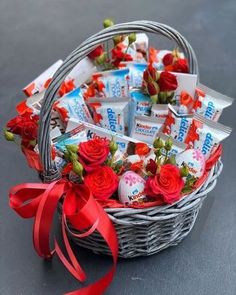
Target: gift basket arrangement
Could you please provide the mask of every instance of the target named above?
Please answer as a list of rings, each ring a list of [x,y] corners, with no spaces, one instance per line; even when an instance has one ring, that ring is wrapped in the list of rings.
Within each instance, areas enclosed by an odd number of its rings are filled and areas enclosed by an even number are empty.
[[[117,257],[129,258],[154,254],[170,246],[177,245],[191,230],[195,222],[204,199],[213,188],[222,169],[221,155],[222,151],[221,141],[230,135],[231,129],[218,122],[223,109],[230,106],[234,100],[199,83],[199,77],[197,59],[191,46],[181,34],[169,26],[151,21],[138,21],[120,24],[114,24],[112,20],[106,18],[103,30],[87,39],[63,61],[59,60],[23,89],[27,97],[16,106],[18,115],[7,123],[5,131],[5,139],[18,143],[29,165],[38,172],[43,183],[29,183],[17,185],[10,190],[10,205],[22,218],[35,218],[33,237],[35,250],[41,257],[49,258],[56,252],[62,262],[75,278],[83,282],[86,277],[74,254],[70,245],[71,240],[83,247],[90,249],[96,253],[112,255],[114,264],[112,268],[102,279],[87,287],[68,294],[102,294],[110,283],[114,274]],[[66,256],[62,250],[54,238],[54,250],[50,248],[50,233],[53,216],[57,210],[59,213]],[[147,33],[162,35],[176,43],[172,50],[157,49],[151,46]]]

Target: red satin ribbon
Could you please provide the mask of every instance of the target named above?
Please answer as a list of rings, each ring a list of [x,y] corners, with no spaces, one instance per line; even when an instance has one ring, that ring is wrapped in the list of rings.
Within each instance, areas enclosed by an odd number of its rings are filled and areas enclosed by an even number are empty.
[[[35,218],[33,230],[33,239],[34,247],[39,256],[46,258],[51,258],[54,253],[56,253],[64,265],[73,276],[82,283],[86,280],[86,275],[76,258],[71,247],[66,233],[67,221],[78,231],[84,231],[80,234],[72,233],[75,237],[83,238],[90,235],[96,230],[99,232],[106,242],[111,252],[113,260],[113,265],[110,271],[103,277],[94,283],[81,289],[67,293],[66,295],[99,295],[103,293],[112,281],[115,272],[118,254],[118,242],[116,232],[114,227],[108,216],[101,206],[95,200],[86,186],[72,183],[67,180],[63,179],[47,184],[28,183],[17,185],[11,189],[9,194],[10,202],[9,200],[10,207],[16,211],[22,218]],[[53,217],[61,198],[64,198],[62,209],[62,234],[65,247],[69,259],[67,259],[60,248],[56,239],[54,237],[54,250],[50,246],[50,236]]]

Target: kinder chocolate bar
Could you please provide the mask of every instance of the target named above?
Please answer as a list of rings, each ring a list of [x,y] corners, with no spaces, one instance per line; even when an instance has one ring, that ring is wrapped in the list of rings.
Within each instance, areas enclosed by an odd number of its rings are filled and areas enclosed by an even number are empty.
[[[131,96],[130,107],[129,126],[129,133],[131,131],[135,116],[143,116],[141,115],[149,116],[152,104],[149,96],[143,94],[140,90],[136,89],[137,90],[134,89],[130,91],[130,98]]]
[[[37,93],[39,93],[46,89],[48,85],[48,80],[51,80],[52,77],[57,70],[62,64],[64,62],[61,60],[59,60],[56,62],[51,66],[35,79],[25,87],[24,86],[23,91],[27,96],[31,96]]]
[[[184,143],[178,141],[173,138],[172,137],[173,144],[171,149],[168,153],[168,156],[175,155],[180,153],[184,151],[187,147],[188,146]],[[157,137],[161,138],[165,143],[169,138],[169,136],[163,133],[159,132],[157,135]],[[163,148],[163,154],[165,154],[165,150]]]
[[[123,69],[107,71],[96,73],[92,75],[92,78],[95,83],[99,84],[99,89],[98,96],[101,97],[127,97],[129,94],[129,71],[128,67]]]
[[[218,121],[219,118],[222,113],[223,109],[229,106],[234,102],[233,98],[231,98],[213,90],[202,84],[198,84],[198,88],[200,88],[196,90],[196,95],[197,97],[193,107],[195,111],[203,116],[208,119],[210,119],[214,121]]]
[[[115,132],[126,134],[128,130],[128,114],[129,108],[128,110],[129,99],[125,98],[121,98],[103,99],[95,98],[97,99],[90,99],[87,103],[91,110],[93,115],[93,119],[96,125]]]
[[[121,67],[127,67],[129,70],[129,86],[135,88],[140,88],[142,87],[143,75],[144,70],[147,68],[147,63],[142,63],[128,62],[124,62],[119,65]]]
[[[84,101],[80,88],[78,88],[64,96],[54,103],[54,110],[56,110],[60,116],[62,121],[65,125],[69,119],[69,118],[73,118],[93,123],[93,120],[87,107]]]
[[[153,104],[151,110],[151,115],[152,117],[161,118],[166,118],[168,114],[168,105],[166,104]]]
[[[73,130],[79,126],[84,126],[87,136],[87,140],[89,140],[98,137],[110,140],[113,138],[117,143],[120,151],[124,154],[124,156],[130,155],[134,154],[135,147],[135,143],[141,142],[140,140],[134,139],[130,137],[108,130],[89,123],[80,121],[78,120],[71,119],[68,123],[66,132]]]
[[[165,120],[166,119],[160,118],[155,118],[143,116],[136,116],[134,122],[130,135],[132,138],[139,139],[142,141],[152,144],[155,139],[157,134],[161,129]]]
[[[77,144],[78,144],[81,142],[87,141],[87,137],[86,130],[84,124],[77,124],[76,128],[65,133],[59,137],[58,137],[55,139],[53,139],[53,143],[58,151],[63,153],[66,149],[66,145]]]
[[[190,128],[186,138],[184,142],[192,148],[201,150],[201,151],[207,160],[210,155],[212,150],[219,142],[220,142],[224,139],[229,136],[232,130],[230,127],[225,126],[221,124],[208,119],[199,114],[194,114],[193,121]]]
[[[170,105],[168,105],[169,109],[168,114],[165,121],[162,132],[170,136],[176,140],[180,142],[184,142],[188,132],[190,126],[192,122],[193,116],[192,114],[187,115],[183,114],[178,114],[176,110]]]

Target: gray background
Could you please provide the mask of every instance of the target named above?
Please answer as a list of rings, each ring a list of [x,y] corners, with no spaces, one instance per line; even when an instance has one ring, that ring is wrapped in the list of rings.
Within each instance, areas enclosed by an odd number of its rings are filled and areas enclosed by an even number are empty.
[[[236,73],[236,0],[213,0],[209,1],[173,0],[126,0],[111,1],[107,0],[92,1],[66,0],[0,0],[0,114],[1,126],[15,114],[14,107],[21,98],[20,89],[59,58],[63,58],[83,40],[100,29],[102,21],[105,17],[114,17],[117,22],[140,19],[149,19],[166,23],[173,26],[187,38],[195,50],[198,57],[202,82],[234,98],[236,89],[235,77]],[[225,142],[223,159],[225,166],[216,188],[208,197],[192,232],[178,247],[172,248],[152,257],[129,260],[120,260],[114,281],[106,294],[151,294],[167,295],[224,294],[229,295],[236,294],[236,225],[235,146],[235,130]],[[0,294],[22,295],[57,294],[76,289],[80,286],[65,269],[55,256],[52,262],[46,263],[36,256],[33,250],[31,235],[32,221],[20,219],[8,206],[8,190],[12,185],[23,182],[37,181],[37,175],[27,167],[24,158],[13,144],[5,142],[1,139],[1,164],[0,241],[1,245],[0,260]],[[110,259],[104,256],[97,256],[88,251],[79,249],[78,256],[88,273],[89,282],[103,274],[110,264]],[[220,121],[236,129],[236,104],[226,111]],[[160,38],[154,38],[154,44],[161,45]]]

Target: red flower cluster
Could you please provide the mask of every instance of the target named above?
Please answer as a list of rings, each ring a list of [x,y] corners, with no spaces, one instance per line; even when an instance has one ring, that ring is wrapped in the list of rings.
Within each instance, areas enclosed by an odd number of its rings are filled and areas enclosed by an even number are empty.
[[[113,48],[111,52],[112,54],[112,64],[116,67],[118,67],[120,63],[120,62],[125,61],[132,61],[133,59],[131,55],[124,52],[123,51],[121,47],[117,46]]]
[[[164,71],[159,74],[155,68],[151,65],[149,65],[147,69],[144,71],[143,76],[143,87],[146,92],[152,97],[156,96],[161,92],[167,92],[174,91],[178,88],[178,83],[175,75],[167,71]]]
[[[30,112],[24,112],[24,113],[10,120],[7,124],[7,129],[11,132],[17,135],[21,136],[23,142],[26,142],[37,139],[38,128],[38,124],[39,116],[35,115],[34,115]]]
[[[162,60],[165,67],[165,70],[168,71],[178,72],[185,73],[189,73],[189,68],[187,59],[183,58],[175,57],[173,53],[167,53],[163,58],[163,60]]]

